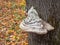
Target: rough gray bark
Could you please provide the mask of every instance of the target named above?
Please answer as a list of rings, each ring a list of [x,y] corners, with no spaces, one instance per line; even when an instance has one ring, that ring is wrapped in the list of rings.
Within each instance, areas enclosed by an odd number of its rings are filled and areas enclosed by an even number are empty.
[[[39,17],[40,17],[47,22],[54,26],[56,28],[52,31],[48,32],[48,34],[42,35],[35,34],[33,33],[29,33],[29,39],[28,37],[29,41],[29,45],[60,45],[60,0],[26,0],[27,5],[27,9],[28,9],[33,5],[38,12],[39,13]]]

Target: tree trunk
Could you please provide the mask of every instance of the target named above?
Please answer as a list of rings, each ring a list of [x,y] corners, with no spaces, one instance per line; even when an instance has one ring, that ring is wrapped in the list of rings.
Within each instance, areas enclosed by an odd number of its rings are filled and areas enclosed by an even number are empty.
[[[55,29],[52,31],[51,31],[44,35],[40,35],[32,33],[29,33],[28,42],[29,40],[29,45],[60,45],[60,0],[26,0],[27,5],[27,9],[28,9],[32,6],[34,6],[37,11],[38,11],[39,15],[39,17],[46,21],[47,22],[54,26]]]

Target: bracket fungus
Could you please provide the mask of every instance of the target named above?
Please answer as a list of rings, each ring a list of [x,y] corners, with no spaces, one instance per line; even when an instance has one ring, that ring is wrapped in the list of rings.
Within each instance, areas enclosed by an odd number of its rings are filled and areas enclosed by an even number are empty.
[[[27,17],[23,20],[22,21],[19,26],[21,29],[27,32],[31,32],[39,34],[45,34],[49,32],[47,31],[50,31],[54,29],[55,28],[48,23],[43,20],[39,17],[37,12],[34,8],[33,6],[28,10]]]

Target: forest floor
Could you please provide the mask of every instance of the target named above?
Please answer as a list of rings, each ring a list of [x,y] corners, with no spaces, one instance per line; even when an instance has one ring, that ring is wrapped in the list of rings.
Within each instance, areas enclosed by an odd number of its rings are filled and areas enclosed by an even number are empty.
[[[28,34],[26,32],[22,31],[21,30],[19,27],[19,25],[22,19],[24,19],[26,17],[25,14],[25,8],[26,4],[25,0],[0,0],[0,45],[28,45],[28,39],[27,41]]]

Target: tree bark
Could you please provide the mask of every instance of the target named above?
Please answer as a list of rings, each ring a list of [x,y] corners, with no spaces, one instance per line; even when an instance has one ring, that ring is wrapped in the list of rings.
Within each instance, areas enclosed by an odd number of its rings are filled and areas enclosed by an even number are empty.
[[[29,45],[60,45],[60,0],[26,0],[27,8],[28,9],[32,6],[34,6],[38,13],[40,18],[41,18],[47,22],[54,26],[55,29],[52,31],[51,31],[44,35],[40,35],[32,33],[29,33],[28,42],[29,40]]]

